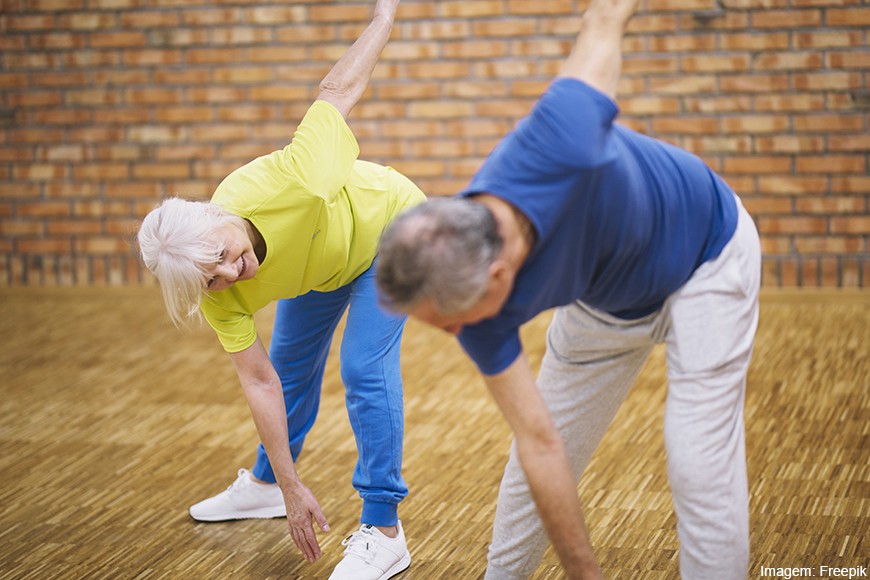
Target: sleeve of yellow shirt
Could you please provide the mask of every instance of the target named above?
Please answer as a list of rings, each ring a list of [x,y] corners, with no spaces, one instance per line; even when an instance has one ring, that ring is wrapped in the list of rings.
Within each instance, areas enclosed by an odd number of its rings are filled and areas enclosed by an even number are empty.
[[[333,105],[323,100],[316,100],[312,105],[299,125],[290,143],[282,151],[281,160],[286,170],[297,178],[300,186],[329,202],[333,200],[346,184],[359,153],[359,146],[351,130],[343,117]]]

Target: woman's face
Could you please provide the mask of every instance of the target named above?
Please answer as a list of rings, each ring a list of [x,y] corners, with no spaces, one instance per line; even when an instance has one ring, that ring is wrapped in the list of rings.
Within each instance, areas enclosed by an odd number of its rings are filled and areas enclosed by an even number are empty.
[[[212,240],[218,248],[222,248],[219,259],[215,264],[208,265],[206,269],[210,278],[207,284],[208,291],[220,291],[230,287],[237,282],[252,279],[258,270],[259,264],[250,239],[246,231],[232,224],[228,224],[215,231]]]

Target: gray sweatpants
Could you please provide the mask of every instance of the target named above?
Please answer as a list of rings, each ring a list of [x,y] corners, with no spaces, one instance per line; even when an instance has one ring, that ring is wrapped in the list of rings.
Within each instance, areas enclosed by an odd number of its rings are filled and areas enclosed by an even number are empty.
[[[743,414],[746,378],[757,324],[760,275],[760,252],[757,231],[742,205],[736,233],[717,258],[700,266],[688,282],[670,297],[661,310],[640,320],[624,321],[578,302],[556,310],[548,332],[548,346],[538,378],[539,389],[565,442],[571,466],[578,480],[655,344],[666,343],[668,386],[664,430],[668,472],[680,541],[680,569],[683,580],[746,579],[749,555],[748,489],[745,456]],[[511,451],[500,488],[486,580],[527,578],[539,564],[548,542],[514,447]]]

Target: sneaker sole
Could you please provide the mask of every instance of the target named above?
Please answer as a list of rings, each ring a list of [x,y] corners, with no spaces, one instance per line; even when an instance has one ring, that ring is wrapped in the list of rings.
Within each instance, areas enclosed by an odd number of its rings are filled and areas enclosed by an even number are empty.
[[[279,509],[275,508],[261,508],[263,509],[227,513],[223,514],[195,515],[189,512],[190,517],[196,521],[205,522],[213,522],[230,521],[248,519],[264,519],[281,518],[286,517],[286,512],[283,508]]]
[[[410,553],[406,552],[402,559],[395,564],[382,575],[378,580],[388,580],[402,573],[410,567],[411,561]]]

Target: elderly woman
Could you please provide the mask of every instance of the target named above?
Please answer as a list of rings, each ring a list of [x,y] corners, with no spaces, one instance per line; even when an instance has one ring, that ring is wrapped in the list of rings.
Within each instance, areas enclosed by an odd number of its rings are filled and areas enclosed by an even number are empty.
[[[322,556],[311,519],[326,531],[329,527],[313,493],[301,482],[293,464],[317,415],[325,362],[334,330],[346,309],[348,313],[340,357],[347,407],[358,450],[358,461],[351,481],[363,500],[360,529],[346,540],[347,550],[331,578],[390,578],[411,564],[396,506],[408,493],[402,475],[403,407],[399,354],[404,318],[386,313],[378,308],[373,269],[380,233],[399,212],[424,200],[424,194],[406,178],[389,168],[358,160],[359,147],[345,119],[362,95],[392,28],[398,0],[376,0],[372,22],[321,82],[319,95],[299,125],[289,145],[237,169],[220,184],[209,203],[168,199],[146,216],[138,235],[143,261],[160,282],[168,313],[175,323],[203,314],[235,366],[262,442],[251,470],[242,469],[230,488],[189,508],[191,517],[202,522],[286,516],[292,540],[310,562]],[[268,355],[256,332],[252,314],[278,299],[274,330]]]

